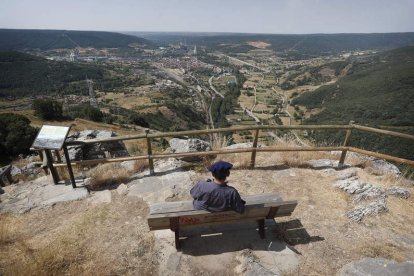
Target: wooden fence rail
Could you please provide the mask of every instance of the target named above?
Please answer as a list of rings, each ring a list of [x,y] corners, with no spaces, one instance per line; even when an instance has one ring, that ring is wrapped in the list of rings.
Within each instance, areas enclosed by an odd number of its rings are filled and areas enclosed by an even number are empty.
[[[147,129],[144,134],[121,136],[99,139],[93,139],[82,141],[68,141],[64,144],[67,146],[98,143],[139,139],[146,139],[147,147],[147,155],[116,158],[106,158],[102,159],[78,161],[72,162],[73,165],[86,166],[102,163],[120,162],[134,160],[148,160],[151,174],[154,174],[154,169],[153,160],[158,159],[175,157],[204,156],[238,153],[251,153],[250,167],[254,169],[256,156],[258,152],[308,151],[342,151],[339,161],[339,167],[343,166],[348,151],[359,153],[414,167],[414,161],[384,154],[360,149],[348,146],[351,136],[353,130],[357,130],[407,139],[414,140],[414,135],[379,129],[357,125],[351,121],[348,125],[300,125],[286,126],[280,125],[272,126],[264,125],[211,129],[173,132],[159,133],[151,133]],[[207,135],[217,133],[231,133],[247,131],[254,131],[253,144],[251,148],[213,150],[205,152],[172,153],[164,154],[153,154],[151,143],[152,139],[168,137],[177,137]],[[258,147],[258,140],[260,132],[266,130],[329,130],[346,131],[344,141],[342,146],[332,147]],[[66,166],[66,164],[60,163],[53,163],[49,170],[55,170],[52,174],[55,180],[56,172],[55,168]]]

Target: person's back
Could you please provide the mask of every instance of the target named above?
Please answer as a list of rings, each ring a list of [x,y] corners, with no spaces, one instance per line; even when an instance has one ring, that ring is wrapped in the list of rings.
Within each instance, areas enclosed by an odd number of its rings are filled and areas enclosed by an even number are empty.
[[[236,189],[227,185],[226,179],[232,166],[230,163],[220,161],[209,167],[214,177],[214,181],[211,180],[198,182],[191,190],[190,192],[193,199],[193,205],[196,210],[206,210],[212,212],[217,212],[229,210],[233,210],[239,213],[243,213],[244,209],[245,201],[241,199],[240,195]]]

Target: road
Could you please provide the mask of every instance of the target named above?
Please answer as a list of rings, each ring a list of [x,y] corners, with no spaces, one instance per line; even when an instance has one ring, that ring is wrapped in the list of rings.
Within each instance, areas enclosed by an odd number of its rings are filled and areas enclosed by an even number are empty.
[[[260,124],[260,120],[252,113],[254,112],[252,112],[248,109],[244,107],[241,107],[246,114],[254,119],[256,123]]]
[[[251,112],[254,112],[254,110],[257,104],[257,95],[256,86],[254,86],[254,104],[251,109]],[[262,81],[263,83],[264,78],[264,74],[262,74],[262,79],[256,84],[259,85]]]
[[[224,97],[221,93],[217,91],[215,87],[213,86],[212,81],[214,77],[215,76],[211,76],[208,82],[209,82],[209,83],[211,90],[213,90],[216,94],[222,98],[224,98]]]

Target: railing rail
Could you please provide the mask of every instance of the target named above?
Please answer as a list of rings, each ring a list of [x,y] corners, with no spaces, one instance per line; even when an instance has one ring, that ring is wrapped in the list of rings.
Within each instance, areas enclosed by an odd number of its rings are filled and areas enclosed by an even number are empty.
[[[294,125],[288,126],[278,125],[274,126],[264,125],[212,129],[171,132],[151,133],[147,129],[144,134],[120,136],[101,139],[93,139],[82,141],[66,141],[65,146],[121,141],[139,139],[146,139],[147,147],[147,155],[113,158],[77,161],[71,163],[74,165],[87,166],[102,163],[119,162],[131,160],[148,160],[151,174],[154,174],[154,169],[153,160],[156,159],[176,157],[203,156],[239,153],[252,153],[251,158],[250,165],[252,169],[255,165],[256,153],[261,152],[303,151],[342,151],[339,161],[339,167],[343,166],[348,151],[363,154],[414,167],[414,161],[380,153],[365,150],[348,146],[351,136],[353,130],[357,130],[407,139],[414,140],[414,135],[407,134],[353,124],[352,120],[349,125]],[[151,143],[152,139],[171,137],[176,137],[205,135],[229,132],[234,133],[248,130],[254,131],[253,144],[251,148],[228,149],[224,149],[201,152],[175,153],[153,154]],[[258,147],[258,140],[260,132],[265,130],[346,130],[343,146],[321,147]],[[56,167],[62,167],[67,165],[63,163],[54,163],[49,168],[55,170]],[[51,175],[55,175],[54,171]]]

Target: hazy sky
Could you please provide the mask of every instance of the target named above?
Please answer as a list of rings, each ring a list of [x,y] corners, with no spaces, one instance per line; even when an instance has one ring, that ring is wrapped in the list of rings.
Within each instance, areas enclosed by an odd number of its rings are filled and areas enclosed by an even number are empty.
[[[366,32],[401,32],[414,31],[414,0],[134,0],[0,0],[0,28],[60,29],[77,30],[139,31],[179,31],[232,32],[270,33],[333,33]]]

